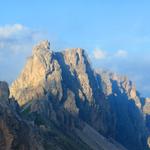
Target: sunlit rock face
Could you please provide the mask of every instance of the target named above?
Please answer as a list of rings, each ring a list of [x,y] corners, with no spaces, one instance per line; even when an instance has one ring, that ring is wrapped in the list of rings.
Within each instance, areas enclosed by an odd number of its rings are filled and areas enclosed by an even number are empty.
[[[53,57],[54,53],[49,50],[50,44],[47,42],[49,41],[46,41],[42,42],[33,48],[33,54],[28,60],[25,66],[25,67],[20,75],[20,77],[15,81],[11,87],[11,95],[14,95],[20,105],[24,105],[27,102],[31,100],[38,99],[44,95],[44,91],[50,91],[53,96],[57,97],[58,100],[61,100],[62,96],[61,77],[61,71],[60,67],[58,63]]]
[[[82,119],[92,125],[96,129],[102,133],[102,134],[106,134],[112,130],[113,130],[113,120],[109,106],[108,102],[105,100],[104,95],[101,91],[98,83],[96,79],[96,75],[89,62],[89,60],[84,50],[80,48],[68,49],[62,52],[55,52],[50,50],[50,44],[46,41],[44,41],[39,44],[33,48],[32,56],[28,59],[26,64],[18,79],[13,83],[10,90],[11,92],[11,96],[15,97],[15,98],[22,107],[28,103],[32,102],[31,107],[35,109],[35,105],[39,107],[39,103],[37,104],[36,100],[42,100],[49,99],[48,103],[50,103],[55,107],[55,111],[51,111],[56,114],[56,120],[64,120],[63,113],[60,113],[59,109],[63,109],[73,115]],[[106,121],[110,119],[110,122]],[[30,111],[33,112],[33,110]]]
[[[67,92],[67,98],[64,104],[64,108],[69,112],[74,115],[78,114],[79,113],[79,109],[77,107],[75,100],[75,96],[73,92],[69,90]]]
[[[83,95],[87,96],[83,98],[83,101],[86,97],[87,100],[92,101],[94,100],[93,90],[90,84],[90,81],[88,73],[86,72],[88,68],[87,64],[88,65],[90,65],[90,64],[84,50],[79,48],[75,49],[68,49],[63,53],[64,55],[64,60],[67,65],[70,66],[69,69],[70,73],[75,77],[75,75],[77,76],[79,84],[80,84],[80,89],[82,89],[82,93],[80,98],[82,99],[82,95]],[[92,73],[92,70],[91,71]]]
[[[27,113],[26,115],[29,120],[35,122],[46,131],[48,125],[45,122],[49,124],[52,122],[56,125],[66,130],[70,129],[72,130],[78,127],[82,128],[84,123],[89,125],[98,132],[107,137],[110,137],[118,141],[128,149],[137,150],[147,150],[147,133],[143,114],[141,108],[141,102],[140,97],[136,89],[134,84],[125,77],[119,76],[113,73],[105,72],[97,72],[92,68],[88,57],[84,49],[78,48],[67,49],[61,52],[57,52],[51,51],[49,41],[43,41],[33,48],[32,55],[28,60],[23,70],[17,80],[14,81],[10,89],[10,97],[14,97],[22,108],[22,111]]]

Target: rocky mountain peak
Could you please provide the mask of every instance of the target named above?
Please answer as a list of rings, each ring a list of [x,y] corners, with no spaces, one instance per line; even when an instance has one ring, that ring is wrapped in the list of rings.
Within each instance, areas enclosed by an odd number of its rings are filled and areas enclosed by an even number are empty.
[[[76,48],[68,49],[62,52],[54,52],[50,51],[50,45],[48,41],[43,41],[33,48],[33,54],[28,60],[22,72],[17,80],[12,84],[11,89],[11,95],[15,96],[17,100],[19,100],[19,104],[23,104],[27,101],[25,100],[36,99],[37,97],[37,92],[30,92],[30,91],[34,90],[35,91],[38,89],[38,94],[40,90],[42,94],[43,92],[42,88],[49,92],[56,98],[61,101],[63,93],[62,80],[66,82],[65,84],[70,87],[67,88],[73,88],[71,87],[73,86],[68,83],[67,79],[73,80],[78,83],[78,84],[74,90],[76,90],[76,94],[78,93],[79,97],[84,100],[88,98],[88,101],[92,101],[94,99],[93,95],[94,95],[93,91],[94,85],[91,88],[90,82],[90,78],[94,78],[92,79],[95,80],[94,73],[91,67],[87,56],[84,50],[80,48]],[[22,91],[28,91],[29,93],[28,94],[24,95]],[[67,75],[69,77],[66,77],[66,73]],[[39,89],[40,85],[41,89]],[[82,90],[81,92],[81,88],[82,86]],[[20,92],[17,91],[19,90]]]
[[[66,49],[64,52],[64,57],[67,62],[71,64],[71,67],[75,67],[81,65],[79,66],[84,65],[85,65],[85,58],[87,61],[88,57],[86,54],[85,50],[81,48],[73,48],[71,49]]]
[[[43,41],[33,48],[33,55],[28,59],[26,64],[18,79],[14,81],[10,89],[11,94],[23,108],[22,112],[27,112],[27,116],[31,117],[36,122],[41,125],[44,121],[48,122],[51,121],[60,126],[69,129],[77,126],[81,127],[83,122],[89,125],[104,136],[111,137],[118,141],[129,149],[135,150],[142,150],[146,145],[146,137],[147,139],[146,129],[143,116],[141,110],[141,102],[135,86],[127,77],[121,76],[107,71],[95,72],[91,65],[86,52],[80,48],[73,48],[58,52],[54,52],[50,50],[50,45],[48,41]],[[129,137],[127,141],[127,136]]]
[[[40,42],[40,43],[35,46],[34,47],[32,52],[33,54],[42,53],[45,51],[51,50],[50,49],[50,42],[47,40],[43,41]]]
[[[100,112],[96,114],[98,115],[104,113],[104,116],[102,121],[100,117],[96,126],[95,122],[95,128],[99,128],[99,130],[103,130],[103,134],[104,133],[108,132],[108,127],[103,125],[106,120],[108,120],[104,118],[110,117],[107,113],[109,113],[108,109],[109,109],[107,102],[104,98],[102,93],[98,87],[98,84],[96,80],[96,76],[93,69],[92,69],[87,56],[84,50],[79,48],[68,49],[62,52],[50,52],[48,48],[48,42],[41,43],[33,48],[34,54],[28,59],[26,64],[18,79],[14,81],[12,85],[10,90],[11,92],[11,96],[15,97],[15,98],[21,106],[23,106],[33,101],[38,100],[49,99],[54,102],[59,104],[59,108],[61,106],[72,114],[75,114],[76,116],[80,116],[86,120],[91,120],[92,123],[96,119],[91,116],[87,118],[87,113],[94,113],[94,111]],[[99,108],[94,107],[93,111],[90,107],[96,105],[94,104],[100,104]],[[105,112],[99,110],[101,109],[106,109]]]

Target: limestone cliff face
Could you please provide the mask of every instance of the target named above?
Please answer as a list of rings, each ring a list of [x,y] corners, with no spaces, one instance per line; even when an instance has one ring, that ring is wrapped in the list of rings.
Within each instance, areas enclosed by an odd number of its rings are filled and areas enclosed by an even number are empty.
[[[61,71],[60,67],[58,63],[53,57],[54,53],[49,50],[49,45],[48,41],[45,41],[41,43],[33,48],[33,54],[28,60],[26,65],[19,78],[15,81],[11,87],[11,95],[15,96],[15,97],[20,105],[24,105],[26,103],[31,100],[38,99],[44,95],[45,90],[51,92],[53,96],[57,97],[59,101],[60,100],[61,100],[62,95],[61,78]]]
[[[28,60],[22,72],[19,77],[12,85],[10,90],[11,92],[11,96],[15,97],[15,98],[21,106],[25,105],[31,101],[38,100],[46,99],[51,100],[53,105],[57,108],[55,112],[56,112],[57,120],[60,116],[64,117],[57,110],[63,108],[68,111],[87,122],[89,122],[95,128],[105,134],[110,131],[113,127],[111,128],[113,120],[110,114],[109,105],[105,99],[103,94],[100,89],[96,80],[95,72],[91,67],[87,56],[84,50],[79,48],[75,49],[68,49],[63,52],[54,52],[50,50],[50,45],[47,40],[38,45],[33,48],[33,54]],[[34,107],[32,102],[32,107],[30,108],[34,108]],[[109,124],[106,120],[110,120]]]
[[[86,99],[91,102],[92,101],[94,100],[94,95],[93,91],[94,93],[92,86],[90,84],[90,76],[87,72],[87,70],[90,64],[84,50],[79,48],[75,49],[70,49],[66,50],[63,54],[64,54],[64,59],[65,65],[66,63],[69,67],[70,65],[69,69],[70,73],[77,78],[78,78],[78,81],[80,85],[79,94],[80,92],[80,99],[82,99],[84,101]],[[92,70],[91,71],[92,73]]]
[[[50,50],[50,45],[48,41],[44,41],[33,48],[32,56],[27,61],[25,67],[16,81],[13,82],[10,91],[10,95],[15,98],[22,108],[21,110],[26,119],[33,122],[37,126],[39,127],[44,137],[51,136],[47,135],[53,123],[58,128],[70,134],[71,130],[81,129],[78,131],[82,132],[88,123],[93,128],[91,131],[95,136],[99,133],[106,137],[110,137],[118,141],[130,150],[147,150],[147,133],[143,115],[141,108],[141,100],[136,89],[134,84],[125,77],[122,77],[112,73],[106,72],[95,72],[91,66],[86,52],[82,48],[68,49],[62,52],[55,52]],[[89,138],[82,136],[89,133],[82,133],[77,135],[85,141],[86,144]],[[83,143],[80,143],[82,148]],[[95,148],[96,143],[94,143]]]
[[[100,150],[98,149],[109,150],[110,148],[113,150],[126,150],[125,148],[115,141],[110,141],[106,138],[101,135],[87,124],[84,122],[80,123],[80,128],[74,128],[74,132],[68,128],[65,132],[64,127],[60,127],[52,123],[49,119],[44,122],[44,118],[48,115],[49,117],[50,110],[53,109],[51,104],[46,98],[40,101],[40,100],[33,101],[31,108],[32,112],[30,112],[28,117],[28,112],[29,110],[24,107],[22,110],[14,99],[8,99],[9,91],[8,86],[6,82],[0,82],[0,91],[1,95],[0,96],[0,149],[3,150],[50,150],[48,149],[55,150],[71,150],[69,149],[76,150]],[[68,100],[67,98],[68,103],[65,103],[65,107],[73,116],[76,112],[76,108],[74,106],[74,94],[70,91],[68,91]],[[71,107],[74,109],[69,109],[71,104]],[[33,117],[37,117],[35,121]],[[50,116],[55,118],[54,115]],[[32,113],[38,113],[35,115]],[[94,139],[98,138],[98,140]]]
[[[42,42],[33,48],[33,54],[28,60],[25,67],[22,72],[18,79],[12,84],[11,89],[11,95],[15,96],[15,97],[18,101],[20,105],[24,105],[27,101],[32,100],[38,98],[38,95],[40,98],[40,95],[44,95],[44,89],[60,101],[62,98],[64,93],[62,88],[63,84],[66,84],[66,87],[69,88],[77,93],[79,97],[82,101],[88,100],[90,102],[96,101],[96,97],[94,97],[98,88],[95,77],[94,72],[91,67],[87,57],[84,50],[79,48],[75,49],[67,49],[66,51],[62,52],[52,52],[50,49],[50,44],[47,42],[49,41],[46,41]],[[74,82],[74,85],[70,85],[73,84],[68,82],[70,82]],[[32,91],[35,90],[40,90],[36,92]],[[23,94],[27,92],[29,94]]]

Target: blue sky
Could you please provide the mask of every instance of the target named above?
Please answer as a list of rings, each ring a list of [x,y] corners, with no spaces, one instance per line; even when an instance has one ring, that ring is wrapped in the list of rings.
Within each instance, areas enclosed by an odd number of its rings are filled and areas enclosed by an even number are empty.
[[[118,0],[75,0],[77,1],[65,0],[61,1],[55,0],[28,0],[24,1],[16,0],[11,1],[6,0],[1,2],[0,9],[0,68],[2,69],[2,73],[0,73],[0,80],[6,80],[9,82],[13,81],[19,73],[25,62],[26,57],[31,54],[31,47],[38,41],[45,39],[49,39],[54,50],[61,50],[70,47],[81,47],[87,50],[92,63],[95,68],[105,68],[126,75],[136,83],[137,87],[143,95],[150,96],[150,82],[149,78],[150,70],[150,12],[149,5],[150,7],[150,0],[126,0],[122,1]]]

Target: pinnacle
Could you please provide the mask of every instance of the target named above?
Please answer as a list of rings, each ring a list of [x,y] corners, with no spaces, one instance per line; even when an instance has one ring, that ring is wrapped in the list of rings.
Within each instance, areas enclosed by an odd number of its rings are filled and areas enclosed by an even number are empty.
[[[33,54],[37,53],[38,52],[50,50],[50,42],[47,40],[43,40],[45,41],[42,41],[35,46],[34,46],[33,50]]]

